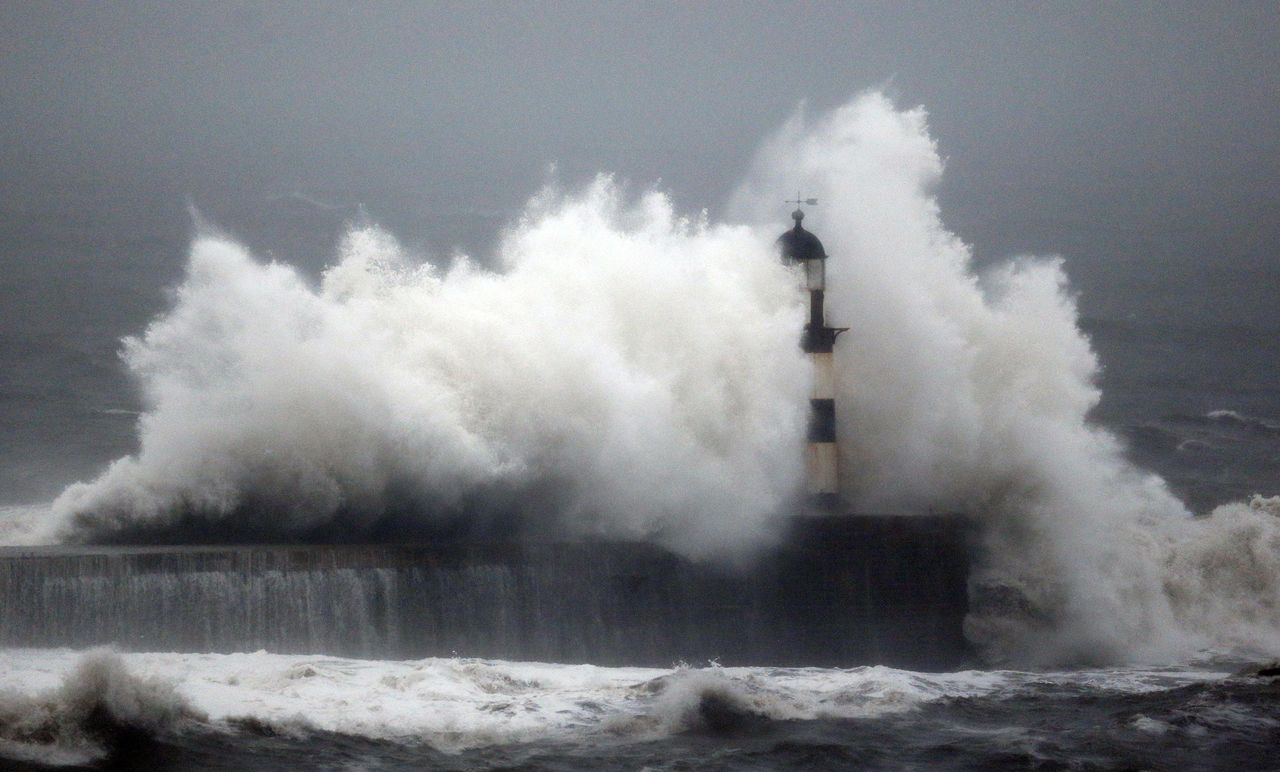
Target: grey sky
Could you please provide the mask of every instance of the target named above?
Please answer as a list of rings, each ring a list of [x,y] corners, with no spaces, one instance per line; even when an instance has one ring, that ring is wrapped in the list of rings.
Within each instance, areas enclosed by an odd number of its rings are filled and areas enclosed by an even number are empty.
[[[642,186],[660,180],[684,207],[718,209],[758,142],[803,100],[820,111],[869,86],[884,86],[905,105],[925,104],[950,169],[942,191],[945,217],[987,259],[1018,251],[1065,252],[1091,311],[1121,313],[1110,288],[1168,281],[1175,296],[1204,281],[1261,304],[1256,288],[1276,284],[1278,236],[1280,7],[1277,3],[567,3],[6,3],[0,6],[0,190],[9,223],[62,210],[69,218],[150,222],[181,218],[186,195],[234,224],[240,210],[218,202],[297,191],[363,200],[408,239],[465,240],[467,234],[433,233],[414,210],[507,212],[535,190],[552,160],[571,183],[598,170],[614,171]],[[1152,297],[1148,310],[1178,315],[1192,299]],[[1253,311],[1223,309],[1245,321]]]
[[[1146,405],[1148,392],[1112,388],[1118,383],[1177,382],[1182,369],[1220,373],[1223,393],[1203,410],[1228,404],[1273,414],[1267,346],[1280,326],[1280,105],[1280,3],[520,3],[44,2],[0,0],[0,435],[0,502],[44,499],[134,447],[136,397],[117,357],[120,336],[138,333],[167,304],[164,289],[179,279],[189,234],[188,199],[263,254],[294,261],[313,274],[328,258],[357,201],[410,245],[445,254],[456,245],[482,253],[503,223],[542,184],[550,162],[569,185],[610,170],[639,187],[659,182],[684,209],[720,211],[759,142],[804,101],[823,111],[870,87],[883,87],[904,106],[925,105],[949,169],[940,192],[944,218],[986,262],[1022,252],[1063,253],[1086,315],[1175,326],[1132,328],[1103,351],[1113,403]],[[1209,342],[1192,352],[1167,329],[1235,323],[1254,325],[1258,351]]]

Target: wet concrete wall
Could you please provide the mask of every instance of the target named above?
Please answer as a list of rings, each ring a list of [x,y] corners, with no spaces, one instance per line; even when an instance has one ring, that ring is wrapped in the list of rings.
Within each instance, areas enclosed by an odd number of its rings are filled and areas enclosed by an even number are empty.
[[[882,664],[919,669],[950,669],[969,657],[961,629],[967,608],[968,530],[959,517],[855,517],[798,519],[788,544],[741,570],[694,563],[651,545],[619,543],[6,549],[0,551],[0,646],[116,646],[126,649],[213,652],[256,650],[388,658],[451,656],[658,666],[715,660],[724,665],[832,666]]]

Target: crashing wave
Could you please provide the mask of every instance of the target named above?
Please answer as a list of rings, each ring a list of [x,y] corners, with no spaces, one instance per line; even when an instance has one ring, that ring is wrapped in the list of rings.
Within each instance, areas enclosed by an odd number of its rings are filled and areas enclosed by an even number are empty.
[[[159,734],[177,731],[205,718],[177,692],[173,681],[135,676],[127,669],[121,656],[106,649],[85,654],[56,688],[37,694],[0,690],[0,755],[15,759],[61,765],[139,760]]]
[[[550,191],[536,198],[506,236],[490,272],[463,259],[444,271],[422,264],[377,228],[356,228],[317,289],[286,265],[262,263],[225,237],[200,235],[172,308],[125,345],[125,358],[147,397],[138,453],[118,460],[96,480],[70,486],[53,505],[52,524],[11,534],[58,531],[69,540],[198,535],[205,540],[393,537],[412,528],[499,518],[498,530],[648,539],[696,557],[745,555],[777,538],[798,482],[809,374],[795,342],[803,318],[795,280],[769,249],[777,228],[778,192],[799,188],[823,201],[809,221],[828,247],[828,315],[850,331],[837,348],[838,418],[846,499],[867,511],[970,511],[983,530],[970,634],[992,659],[1043,663],[1161,660],[1228,643],[1275,648],[1280,626],[1272,599],[1280,593],[1271,504],[1233,504],[1197,521],[1160,478],[1131,464],[1122,441],[1089,418],[1099,399],[1097,358],[1081,329],[1062,258],[1019,257],[979,273],[970,248],[945,227],[934,192],[944,166],[922,109],[901,110],[873,92],[812,121],[801,112],[761,147],[731,208],[734,225],[678,216],[667,196],[653,191],[632,201],[606,177],[573,196]],[[1210,420],[1249,422],[1245,416],[1222,413]]]

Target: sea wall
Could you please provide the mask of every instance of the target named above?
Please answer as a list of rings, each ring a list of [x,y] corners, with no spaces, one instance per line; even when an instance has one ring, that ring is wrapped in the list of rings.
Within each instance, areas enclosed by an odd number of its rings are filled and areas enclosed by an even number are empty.
[[[113,644],[127,650],[226,651],[257,650],[387,658],[449,656],[667,666],[675,662],[799,666],[884,664],[921,669],[945,669],[964,662],[968,654],[961,627],[967,610],[968,530],[958,517],[854,517],[798,520],[789,544],[742,570],[694,563],[648,544],[594,543],[444,545],[55,548],[0,550],[0,646],[49,647]]]

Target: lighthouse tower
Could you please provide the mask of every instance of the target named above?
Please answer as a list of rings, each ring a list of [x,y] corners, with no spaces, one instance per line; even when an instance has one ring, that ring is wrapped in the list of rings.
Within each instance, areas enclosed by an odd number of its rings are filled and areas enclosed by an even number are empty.
[[[793,212],[794,227],[781,235],[777,241],[783,259],[790,264],[801,264],[804,268],[804,287],[809,297],[809,316],[801,338],[801,349],[810,356],[814,376],[806,453],[806,489],[815,508],[834,509],[839,503],[838,453],[835,411],[835,374],[833,364],[833,351],[837,336],[849,328],[835,328],[827,326],[824,313],[825,269],[827,255],[821,242],[815,235],[803,228],[804,211],[798,209]],[[794,202],[816,204],[815,198]]]

